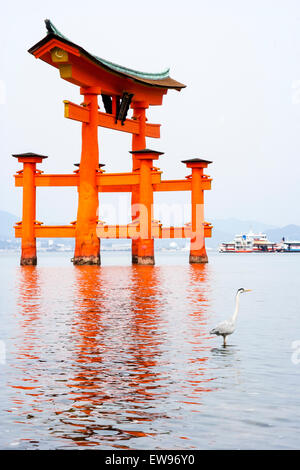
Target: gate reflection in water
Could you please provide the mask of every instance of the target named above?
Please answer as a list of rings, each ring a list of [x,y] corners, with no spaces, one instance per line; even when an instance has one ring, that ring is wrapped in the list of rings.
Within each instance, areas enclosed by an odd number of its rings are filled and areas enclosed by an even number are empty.
[[[156,266],[131,266],[130,253],[103,253],[104,267],[66,265],[67,254],[43,254],[37,267],[17,267],[15,255],[2,255],[0,266],[0,339],[5,346],[6,358],[0,365],[0,449],[67,449],[71,448],[124,449],[299,449],[299,393],[299,366],[292,360],[299,330],[299,254],[249,254],[245,256],[210,254],[210,264],[190,265],[186,262],[187,253],[158,253]],[[223,349],[220,339],[209,335],[210,328],[233,313],[235,289],[242,286],[252,289],[252,294],[243,298],[236,332]]]
[[[206,371],[207,352],[209,348],[206,324],[207,320],[209,283],[209,269],[206,265],[153,267],[149,266],[108,267],[80,266],[75,268],[29,267],[19,269],[16,287],[18,294],[16,315],[18,327],[14,342],[14,357],[8,375],[8,406],[18,438],[16,443],[22,447],[61,448],[88,446],[98,446],[102,448],[150,448],[174,445],[180,447],[182,441],[192,438],[184,432],[184,424],[189,413],[201,410],[202,394],[212,391],[214,377]]]

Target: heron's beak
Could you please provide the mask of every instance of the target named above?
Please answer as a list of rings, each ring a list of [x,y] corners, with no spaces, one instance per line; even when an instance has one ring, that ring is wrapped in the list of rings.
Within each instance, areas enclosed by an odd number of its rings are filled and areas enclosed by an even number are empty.
[[[245,289],[244,292],[251,292],[253,290],[249,289]]]

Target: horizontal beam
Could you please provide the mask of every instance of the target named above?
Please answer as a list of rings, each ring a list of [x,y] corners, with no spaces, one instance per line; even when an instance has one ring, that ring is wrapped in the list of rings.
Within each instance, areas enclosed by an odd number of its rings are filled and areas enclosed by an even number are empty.
[[[139,172],[132,172],[130,173],[103,173],[97,175],[97,183],[99,192],[131,192],[133,185],[139,185]],[[73,173],[75,174],[35,174],[35,187],[75,187],[79,185],[79,174]],[[152,183],[154,192],[170,191],[191,191],[191,179],[179,180],[161,180],[161,172],[153,171],[152,174]],[[201,187],[203,190],[207,190],[211,189],[211,179],[202,178]],[[15,187],[23,187],[23,175],[21,173],[15,175]]]
[[[98,174],[96,178],[97,185],[100,192],[108,192],[107,188],[108,186],[110,191],[115,191],[114,186],[116,186],[116,192],[122,191],[124,192],[127,190],[131,191],[131,185],[139,185],[140,176],[139,172],[130,172],[126,173],[106,173]],[[36,187],[63,187],[78,186],[80,179],[79,174],[36,174],[34,178]],[[23,173],[15,175],[15,187],[23,187]],[[153,171],[152,174],[152,184],[156,184],[160,182],[161,178],[161,172]]]
[[[97,234],[99,238],[104,239],[117,239],[121,238],[128,239],[135,239],[139,238],[139,226],[130,225],[130,224],[128,225],[106,225],[97,226]],[[162,227],[158,225],[152,225],[152,238],[163,239],[171,239],[176,238],[180,239],[192,237],[192,230],[190,226],[178,227]],[[211,238],[212,226],[205,224],[204,227],[204,238]]]
[[[98,126],[111,129],[138,135],[140,132],[139,121],[131,119],[126,119],[123,124],[119,121],[115,122],[115,116],[107,113],[98,112]],[[86,123],[89,122],[89,111],[87,107],[81,106],[73,103],[69,101],[65,100],[64,103],[65,106],[64,115],[66,118]],[[160,124],[156,124],[146,123],[146,137],[155,138],[160,138]]]
[[[153,191],[186,191],[190,191],[192,187],[191,184],[192,179],[186,179],[184,180],[162,180],[162,181],[158,183],[153,185]],[[210,190],[211,188],[211,179],[202,178],[201,184],[200,188],[203,190]]]
[[[129,224],[127,225],[98,225],[96,230],[98,238],[105,239],[138,239],[140,230],[138,225]],[[36,224],[34,230],[34,238],[71,238],[75,237],[75,225],[63,225],[49,226]],[[158,225],[153,225],[152,230],[152,238],[164,239],[183,238],[191,238],[192,234],[191,227],[187,226],[183,227],[162,227]],[[22,224],[20,224],[15,226],[15,238],[22,238]],[[204,237],[207,238],[211,237],[212,226],[206,224],[204,227]]]
[[[106,174],[104,173],[98,176],[97,175],[96,181],[97,179],[97,184],[100,188],[102,187],[115,185],[119,186],[124,185],[138,185],[140,180],[140,174],[136,172],[132,172],[128,173],[108,173]]]
[[[153,191],[186,191],[191,190],[191,182],[192,181],[184,179],[186,180],[164,180],[158,183],[153,185]]]
[[[131,193],[135,185],[129,185],[123,184],[121,185],[112,185],[98,186],[98,188],[99,192],[104,193]]]
[[[55,67],[59,68],[60,77],[72,83],[83,88],[96,86],[101,88],[102,93],[111,96],[122,96],[125,89],[127,93],[134,94],[134,102],[145,102],[149,105],[161,105],[163,97],[167,92],[167,88],[152,86],[148,86],[126,77],[121,77],[115,74],[110,71],[98,66],[82,54],[78,57],[69,53],[68,63],[61,63],[53,62],[49,52],[40,57],[44,60]],[[63,44],[60,48],[64,49]]]
[[[81,122],[88,123],[89,121],[89,112],[88,108],[80,105],[75,104],[67,100],[64,100],[64,117],[70,119],[75,120]]]
[[[101,188],[114,185],[118,186],[127,185],[138,185],[140,182],[140,173],[137,171],[133,172],[127,173],[112,173],[102,174],[99,176],[97,176],[97,185]],[[158,184],[161,180],[161,172],[153,171],[152,174],[152,184]]]
[[[36,174],[34,179],[36,187],[58,187],[79,186],[79,174]],[[15,187],[23,187],[23,177],[22,173],[17,175],[13,175],[15,176]]]
[[[34,231],[34,237],[37,238],[75,238],[75,225],[48,226],[44,225],[36,225]],[[22,226],[21,224],[14,227],[15,229],[15,238],[22,238]]]
[[[177,239],[186,238],[192,238],[192,231],[191,226],[186,226],[182,227],[162,227],[160,236],[158,238],[166,239],[171,238],[179,238]],[[207,238],[211,238],[212,226],[208,225],[204,225],[204,237]]]

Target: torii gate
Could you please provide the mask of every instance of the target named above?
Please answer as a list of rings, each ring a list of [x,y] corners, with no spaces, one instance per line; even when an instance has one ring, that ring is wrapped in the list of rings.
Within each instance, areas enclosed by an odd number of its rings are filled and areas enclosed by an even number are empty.
[[[162,153],[146,148],[146,137],[160,138],[160,124],[147,123],[146,109],[153,105],[161,105],[163,97],[169,89],[180,90],[186,86],[170,78],[169,70],[156,74],[138,72],[112,63],[91,54],[62,35],[49,20],[45,20],[48,35],[28,50],[30,53],[58,69],[62,78],[80,87],[80,93],[84,98],[83,103],[79,105],[64,100],[65,117],[82,122],[82,148],[80,166],[73,174],[45,174],[36,168],[36,163],[40,163],[46,156],[33,153],[14,154],[23,165],[23,169],[15,175],[15,185],[23,187],[23,220],[15,225],[15,236],[22,238],[21,265],[35,265],[37,261],[36,252],[36,237],[75,237],[74,264],[100,264],[100,238],[132,238],[132,263],[154,265],[154,238],[191,238],[190,263],[206,263],[205,237],[211,237],[211,225],[204,222],[204,190],[211,188],[211,179],[202,173],[211,161],[195,158],[182,161],[193,171],[191,175],[182,180],[162,180],[160,170],[153,166],[153,160],[157,160]],[[36,190],[37,186],[76,186],[78,190],[78,205],[77,220],[69,225],[61,226],[45,226],[36,220],[35,212],[36,202]],[[132,173],[105,173],[99,161],[98,136],[98,126],[132,134]],[[153,220],[153,191],[186,191],[191,191],[192,222],[183,227],[171,227],[163,228],[159,222]],[[97,220],[98,192],[131,192],[132,222],[124,226],[107,226]],[[98,111],[98,95],[102,96],[105,112]],[[131,119],[126,117],[130,106],[134,111]]]

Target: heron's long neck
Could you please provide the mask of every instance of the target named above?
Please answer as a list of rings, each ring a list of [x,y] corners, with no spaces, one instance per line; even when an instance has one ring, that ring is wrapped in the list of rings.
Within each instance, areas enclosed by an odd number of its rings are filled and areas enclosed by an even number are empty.
[[[231,320],[234,324],[235,322],[238,314],[239,308],[239,300],[240,292],[238,292],[236,296],[235,310]]]

